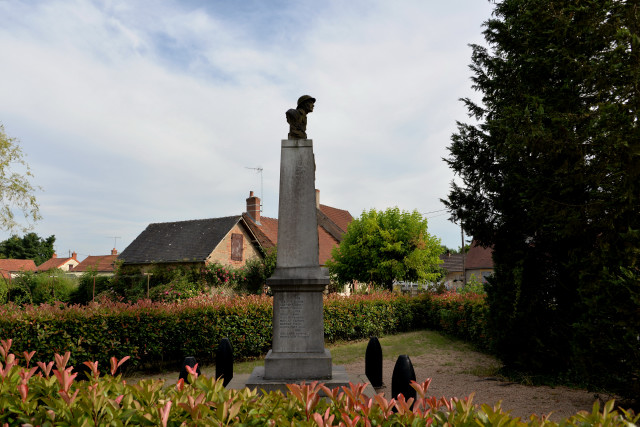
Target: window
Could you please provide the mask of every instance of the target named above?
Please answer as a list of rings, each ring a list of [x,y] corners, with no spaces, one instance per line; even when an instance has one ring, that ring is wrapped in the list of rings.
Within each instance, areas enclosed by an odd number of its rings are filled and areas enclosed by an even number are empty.
[[[238,233],[233,233],[231,236],[231,260],[238,261],[243,261],[243,235]]]

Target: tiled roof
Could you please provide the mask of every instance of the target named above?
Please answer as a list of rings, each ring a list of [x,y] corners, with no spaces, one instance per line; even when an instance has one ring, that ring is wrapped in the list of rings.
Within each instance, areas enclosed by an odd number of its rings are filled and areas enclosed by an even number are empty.
[[[446,270],[450,273],[455,272],[463,272],[463,263],[462,254],[452,254],[448,255],[443,253],[439,258],[444,262],[440,266]]]
[[[4,278],[9,278],[9,273],[13,273],[23,271],[36,271],[36,266],[34,261],[30,259],[29,260],[15,259],[0,259],[0,275]]]
[[[484,248],[481,246],[477,245],[475,241],[473,241],[469,250],[466,256],[465,263],[465,269],[493,269],[492,248]]]
[[[89,256],[72,269],[71,271],[76,272],[85,272],[91,270],[98,272],[114,272],[114,263],[117,259],[117,255],[103,255],[101,256]]]
[[[124,264],[141,264],[175,262],[203,262],[236,224],[241,220],[242,216],[232,216],[228,217],[150,224],[117,258],[124,260]]]
[[[335,208],[324,205],[320,205],[318,212],[319,265],[325,265],[326,261],[330,258],[333,247],[337,246],[341,240],[349,222],[353,219],[348,211]],[[260,224],[255,223],[249,214],[243,213],[245,220],[258,239],[262,247],[266,248],[276,246],[278,233],[278,220],[273,218],[265,217],[260,217]]]
[[[332,220],[343,232],[343,233],[347,231],[348,224],[353,220],[352,216],[348,211],[320,204],[320,210]]]
[[[67,258],[60,258],[54,257],[37,266],[36,271],[40,272],[47,271],[52,269],[59,268],[69,261],[74,259],[73,257]]]

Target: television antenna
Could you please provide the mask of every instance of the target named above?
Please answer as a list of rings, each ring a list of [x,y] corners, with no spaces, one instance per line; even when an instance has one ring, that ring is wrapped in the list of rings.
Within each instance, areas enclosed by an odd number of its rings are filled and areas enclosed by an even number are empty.
[[[116,241],[117,239],[121,239],[121,237],[117,236],[111,236],[106,238],[114,239],[114,249],[116,249]]]
[[[258,173],[260,174],[261,187],[260,196],[260,203],[261,201],[260,208],[260,212],[263,212],[263,206],[264,202],[263,195],[263,168],[261,167],[244,167],[247,169],[254,170]]]

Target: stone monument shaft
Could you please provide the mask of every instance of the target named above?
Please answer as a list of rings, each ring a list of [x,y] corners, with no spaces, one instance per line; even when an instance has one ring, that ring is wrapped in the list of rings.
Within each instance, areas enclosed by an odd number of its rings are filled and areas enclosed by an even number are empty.
[[[323,291],[329,280],[319,266],[318,231],[315,192],[315,164],[312,141],[304,139],[282,141],[281,152],[280,189],[278,223],[278,249],[276,269],[267,282],[274,294],[273,325],[273,345],[265,360],[265,380],[328,379],[332,377],[331,354],[324,347]]]

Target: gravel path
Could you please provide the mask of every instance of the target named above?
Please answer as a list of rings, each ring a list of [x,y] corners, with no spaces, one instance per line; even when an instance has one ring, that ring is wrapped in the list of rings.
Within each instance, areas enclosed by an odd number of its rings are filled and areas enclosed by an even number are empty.
[[[557,422],[582,410],[591,411],[593,404],[597,397],[591,392],[563,387],[529,386],[501,381],[494,377],[487,377],[475,375],[470,372],[480,371],[498,363],[495,359],[484,354],[471,351],[435,351],[431,353],[410,358],[416,374],[416,380],[421,383],[428,378],[432,379],[429,389],[430,395],[449,398],[454,397],[462,398],[474,393],[473,402],[477,404],[487,404],[492,407],[501,401],[501,407],[512,415],[527,419],[532,414],[542,415],[552,413],[550,419]],[[384,360],[383,365],[383,375],[384,387],[376,390],[378,393],[383,392],[387,398],[391,398],[391,377],[396,360]],[[345,365],[348,372],[355,375],[364,373],[364,362]]]

